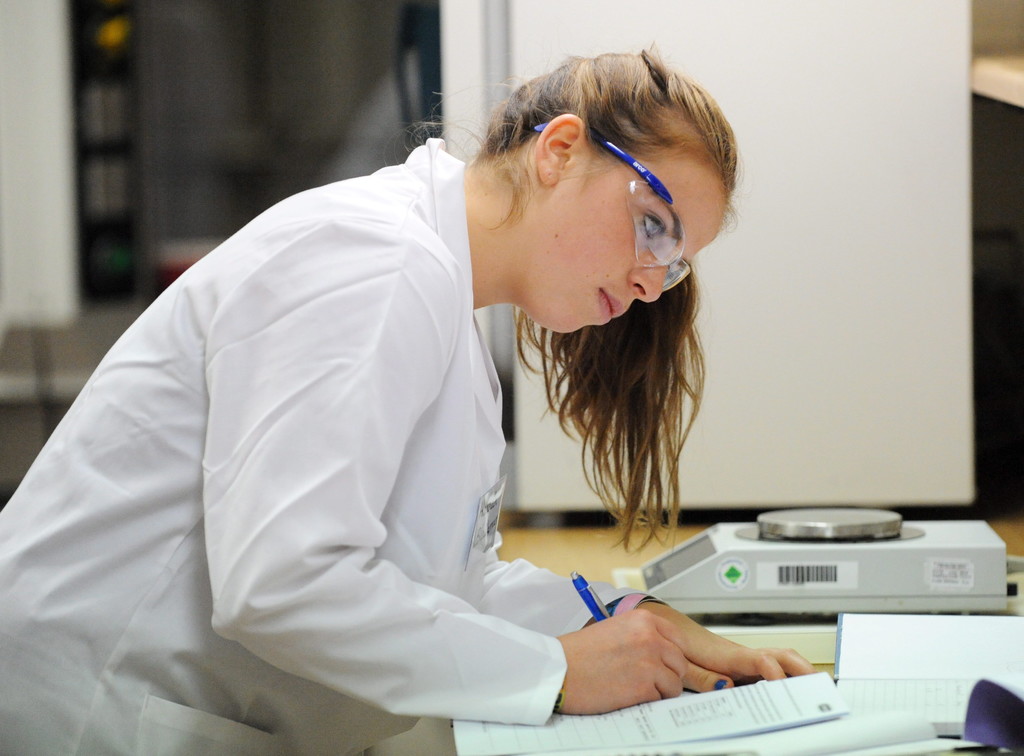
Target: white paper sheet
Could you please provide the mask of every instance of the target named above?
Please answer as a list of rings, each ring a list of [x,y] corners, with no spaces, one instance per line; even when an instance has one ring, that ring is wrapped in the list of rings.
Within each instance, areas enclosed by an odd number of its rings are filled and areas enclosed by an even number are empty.
[[[837,637],[835,673],[839,690],[855,714],[895,711],[913,712],[926,717],[941,735],[959,735],[963,733],[968,701],[974,684],[984,676],[1024,671],[1024,617],[995,615],[913,615],[849,613],[840,615]]]
[[[962,733],[969,697],[976,681],[970,679],[882,680],[842,679],[837,684],[840,692],[854,713],[863,714],[892,711],[914,712],[924,717],[934,725],[939,735],[958,736]]]
[[[1024,672],[1024,617],[995,615],[955,615],[841,614],[837,638],[835,674],[837,679],[978,679],[986,675]]]
[[[860,717],[852,715],[829,721],[756,735],[694,743],[628,748],[620,747],[535,753],[529,756],[748,756],[824,756],[830,754],[840,754],[852,756],[894,756],[898,754],[919,754],[946,751],[951,741],[935,739],[933,729],[924,719],[888,713]]]
[[[534,726],[458,721],[454,723],[455,742],[459,756],[487,756],[620,746],[633,747],[753,734],[836,718],[850,711],[827,674],[820,673],[649,703],[597,716],[555,715],[546,725]]]

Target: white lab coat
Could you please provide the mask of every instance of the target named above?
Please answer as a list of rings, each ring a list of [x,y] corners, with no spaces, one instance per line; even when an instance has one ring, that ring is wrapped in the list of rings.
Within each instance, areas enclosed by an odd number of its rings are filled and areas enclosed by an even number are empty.
[[[583,624],[586,614],[567,580],[522,562],[500,563],[493,549],[465,556],[480,496],[495,483],[503,449],[497,379],[474,321],[462,165],[435,140],[415,151],[405,165],[297,195],[268,210],[187,272],[158,298],[107,354],[0,517],[0,751],[6,754],[229,753],[353,753],[412,725],[414,716],[463,717],[539,724],[547,719],[565,671],[565,658],[554,636]]]

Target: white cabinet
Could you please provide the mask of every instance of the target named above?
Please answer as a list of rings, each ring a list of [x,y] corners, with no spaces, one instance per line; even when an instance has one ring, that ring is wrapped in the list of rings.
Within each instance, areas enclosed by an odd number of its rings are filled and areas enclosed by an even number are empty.
[[[663,55],[709,87],[738,133],[743,166],[738,225],[699,255],[696,268],[704,293],[702,324],[708,371],[704,406],[682,460],[684,507],[756,507],[813,504],[927,505],[971,502],[974,495],[971,325],[970,152],[970,8],[966,0],[840,2],[836,0],[649,0],[627,4],[610,0],[507,0],[510,71],[527,76],[550,69],[567,55],[641,49],[655,42]],[[517,505],[524,510],[594,509],[599,506],[580,473],[579,446],[562,435],[552,417],[543,417],[544,401],[537,381],[515,375]],[[482,14],[476,2],[445,0],[443,7],[445,90],[452,96],[445,115],[459,126],[480,117],[470,100],[487,92],[475,30]]]

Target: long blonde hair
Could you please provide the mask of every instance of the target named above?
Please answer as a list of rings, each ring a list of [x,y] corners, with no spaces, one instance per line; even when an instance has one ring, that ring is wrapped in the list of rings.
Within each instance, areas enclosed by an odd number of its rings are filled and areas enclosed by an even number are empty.
[[[700,406],[704,380],[704,358],[695,325],[698,302],[698,284],[693,274],[652,303],[634,307],[608,324],[563,334],[543,329],[519,311],[516,317],[519,356],[527,367],[544,376],[548,402],[564,430],[581,438],[586,480],[621,527],[625,545],[642,529],[641,545],[648,542],[662,526],[676,524],[679,510],[679,457]],[[580,116],[590,133],[595,132],[637,157],[676,156],[703,161],[719,175],[728,215],[737,179],[737,154],[733,132],[717,104],[700,85],[668,66],[651,50],[636,54],[607,54],[592,58],[572,57],[552,72],[522,84],[494,111],[476,162],[507,183],[513,190],[508,222],[519,218],[532,190],[525,166],[527,146],[535,136],[534,127],[566,112]]]

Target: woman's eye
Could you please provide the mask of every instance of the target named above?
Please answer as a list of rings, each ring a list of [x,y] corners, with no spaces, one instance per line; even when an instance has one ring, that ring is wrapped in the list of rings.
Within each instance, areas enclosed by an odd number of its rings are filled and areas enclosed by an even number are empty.
[[[662,220],[657,215],[648,214],[644,216],[644,232],[648,239],[658,238],[666,233],[666,227]]]

